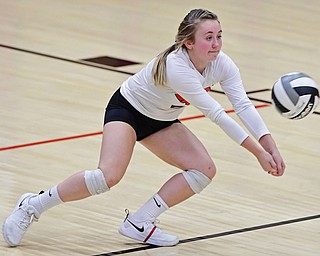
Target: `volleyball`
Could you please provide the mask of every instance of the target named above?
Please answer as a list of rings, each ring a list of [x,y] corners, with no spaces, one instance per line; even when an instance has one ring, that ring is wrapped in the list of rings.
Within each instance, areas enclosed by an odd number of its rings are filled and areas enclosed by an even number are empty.
[[[301,119],[312,113],[316,108],[318,104],[319,98],[319,92],[318,87],[315,81],[309,76],[303,73],[299,72],[295,72],[293,73],[289,73],[282,76],[276,81],[272,88],[272,102],[275,107],[280,114],[284,117],[290,119]]]

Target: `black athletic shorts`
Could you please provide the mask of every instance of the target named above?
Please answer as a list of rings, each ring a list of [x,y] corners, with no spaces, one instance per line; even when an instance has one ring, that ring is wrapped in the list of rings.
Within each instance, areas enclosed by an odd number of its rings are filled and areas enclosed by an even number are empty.
[[[133,127],[136,133],[137,137],[137,141],[140,141],[150,135],[164,128],[168,127],[174,123],[181,122],[177,119],[172,121],[162,121],[153,119],[146,116],[142,114],[133,107],[121,94],[119,88],[113,95],[110,100],[106,108],[104,120],[104,124],[114,121],[121,121],[126,123]]]

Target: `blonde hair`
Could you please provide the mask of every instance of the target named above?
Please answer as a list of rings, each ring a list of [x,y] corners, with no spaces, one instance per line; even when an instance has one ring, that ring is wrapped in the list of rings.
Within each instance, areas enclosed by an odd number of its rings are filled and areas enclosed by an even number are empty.
[[[181,48],[185,48],[184,43],[188,41],[194,42],[194,37],[199,23],[204,20],[208,19],[213,20],[218,20],[218,16],[208,10],[202,9],[193,9],[185,16],[178,29],[178,34],[177,32],[175,43],[171,46],[158,55],[155,62],[153,67],[152,72],[153,81],[155,85],[166,86],[166,63],[167,57],[172,51],[177,51]]]

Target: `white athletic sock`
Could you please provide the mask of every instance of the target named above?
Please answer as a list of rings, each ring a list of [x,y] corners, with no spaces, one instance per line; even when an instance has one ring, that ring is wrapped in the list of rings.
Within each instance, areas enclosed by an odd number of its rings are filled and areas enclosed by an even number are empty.
[[[163,200],[158,194],[156,194],[148,200],[139,210],[132,215],[132,217],[134,220],[139,222],[149,220],[153,221],[161,214],[166,210],[170,208],[167,205]]]
[[[55,186],[44,192],[39,194],[39,195],[30,199],[29,203],[35,207],[36,209],[40,214],[49,209],[57,205],[62,203],[63,201],[61,200],[57,190],[57,186]]]

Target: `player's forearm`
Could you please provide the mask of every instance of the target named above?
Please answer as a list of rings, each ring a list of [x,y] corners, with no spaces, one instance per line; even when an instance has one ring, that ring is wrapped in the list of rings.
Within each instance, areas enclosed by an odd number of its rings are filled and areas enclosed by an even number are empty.
[[[271,154],[275,152],[276,151],[278,151],[276,144],[271,135],[272,134],[267,134],[263,136],[262,136],[259,141],[260,145],[265,149],[265,151],[269,152]]]
[[[264,150],[254,141],[248,136],[241,144],[241,146],[248,150],[250,152],[255,156],[258,157],[259,155],[260,154],[264,152]]]

